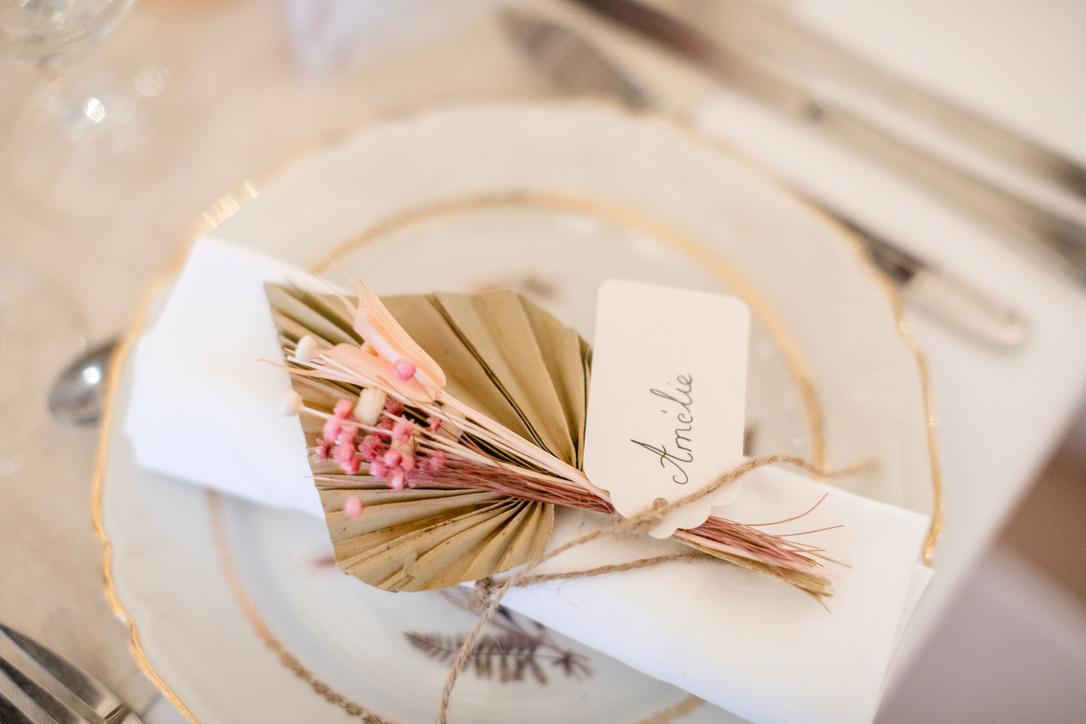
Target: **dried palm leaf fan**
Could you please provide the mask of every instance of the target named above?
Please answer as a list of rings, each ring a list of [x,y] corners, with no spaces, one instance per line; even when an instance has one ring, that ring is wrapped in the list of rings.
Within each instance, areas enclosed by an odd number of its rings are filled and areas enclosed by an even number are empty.
[[[556,504],[613,514],[607,493],[592,484],[581,470],[591,349],[577,333],[527,299],[509,290],[469,294],[435,294],[377,297],[362,286],[358,299],[308,293],[292,286],[267,285],[267,292],[296,395],[291,409],[299,411],[338,567],[370,584],[393,592],[438,589],[482,578],[534,560],[544,552],[553,528]],[[674,538],[709,556],[779,576],[817,596],[829,595],[829,582],[819,572],[819,549],[712,517],[699,529],[677,531]]]

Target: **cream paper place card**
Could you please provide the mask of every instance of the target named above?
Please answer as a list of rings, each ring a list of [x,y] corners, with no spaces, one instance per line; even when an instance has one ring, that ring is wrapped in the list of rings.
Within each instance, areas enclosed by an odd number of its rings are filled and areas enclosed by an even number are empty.
[[[670,502],[691,494],[742,461],[750,310],[740,300],[727,296],[613,279],[600,286],[586,424],[584,467],[589,479],[609,492],[616,510],[626,518],[646,510],[658,497]],[[706,520],[714,506],[725,504],[734,496],[734,483],[703,499],[673,511],[650,533],[664,539],[678,528],[695,528]]]

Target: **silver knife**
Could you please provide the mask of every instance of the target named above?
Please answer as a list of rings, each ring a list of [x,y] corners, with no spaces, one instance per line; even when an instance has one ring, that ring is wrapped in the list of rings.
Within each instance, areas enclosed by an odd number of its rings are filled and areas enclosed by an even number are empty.
[[[848,218],[845,214],[812,199],[806,199],[851,231],[860,240],[874,264],[894,282],[904,298],[935,319],[975,340],[997,347],[1010,348],[1021,344],[1027,336],[1028,324],[1017,312],[993,300],[967,283],[947,274]],[[578,93],[596,92],[615,96],[633,107],[652,106],[652,99],[646,88],[623,71],[601,51],[572,29],[526,11],[507,8],[502,13],[502,19],[509,34],[530,59],[562,90]]]
[[[1028,322],[1013,309],[996,301],[967,282],[933,266],[919,257],[903,249],[876,232],[848,218],[813,199],[807,201],[817,206],[854,234],[863,245],[873,263],[896,284],[903,299],[929,316],[955,331],[974,339],[996,347],[1011,348],[1021,345],[1028,335]]]
[[[756,52],[761,56],[772,56],[795,67],[814,68],[882,97],[885,102],[914,116],[928,121],[957,139],[1003,161],[1013,167],[1047,181],[1079,197],[1086,198],[1086,168],[1081,164],[954,102],[858,56],[807,26],[774,3],[768,3],[763,0],[723,0],[713,4],[713,11],[720,20],[728,41]]]
[[[1086,284],[1086,226],[1008,191],[904,139],[894,135],[859,114],[814,95],[801,84],[709,36],[688,23],[637,0],[570,0],[612,23],[708,71],[766,105],[802,122],[852,149],[865,152],[868,157],[906,174],[938,193],[938,198],[949,200],[981,222],[1000,231],[1021,250],[1063,272],[1081,284]]]

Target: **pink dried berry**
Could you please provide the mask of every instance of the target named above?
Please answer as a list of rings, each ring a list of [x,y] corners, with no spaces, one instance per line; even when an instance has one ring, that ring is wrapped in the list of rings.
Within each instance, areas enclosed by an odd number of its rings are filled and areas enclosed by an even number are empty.
[[[356,455],[352,444],[336,444],[333,450],[333,457],[335,461],[341,464],[345,464]]]
[[[383,446],[378,436],[372,433],[364,436],[359,446],[359,451],[364,458],[369,462],[373,462],[381,453]]]
[[[406,441],[414,432],[414,428],[413,424],[405,420],[401,420],[396,422],[392,430],[392,438],[397,441],[400,442]]]
[[[356,518],[361,516],[364,507],[362,499],[357,496],[351,496],[345,500],[343,511],[346,517],[351,518]]]
[[[357,426],[351,423],[344,423],[339,434],[336,436],[336,445],[349,445],[353,446],[357,438],[359,432]]]
[[[392,470],[388,475],[386,482],[389,487],[395,490],[401,490],[404,488],[405,478],[404,474],[402,470]]]
[[[395,372],[398,378],[405,381],[413,378],[416,372],[416,364],[405,358],[400,358],[394,365]]]
[[[342,421],[334,417],[328,419],[325,423],[322,430],[323,439],[330,442],[334,442],[341,431],[342,427]]]
[[[334,406],[334,417],[341,420],[345,420],[350,417],[353,411],[353,404],[348,399],[339,399]]]

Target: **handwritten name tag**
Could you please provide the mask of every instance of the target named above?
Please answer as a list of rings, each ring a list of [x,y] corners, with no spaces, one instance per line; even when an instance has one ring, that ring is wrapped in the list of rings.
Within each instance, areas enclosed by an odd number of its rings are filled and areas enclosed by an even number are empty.
[[[738,298],[618,280],[605,282],[599,293],[587,415],[584,466],[589,479],[609,492],[617,512],[628,517],[646,510],[658,497],[672,502],[699,489],[742,460],[749,325],[749,310]],[[712,507],[728,502],[733,493],[726,487],[704,499],[671,512],[651,533],[661,539],[676,529],[698,527],[709,515]]]

